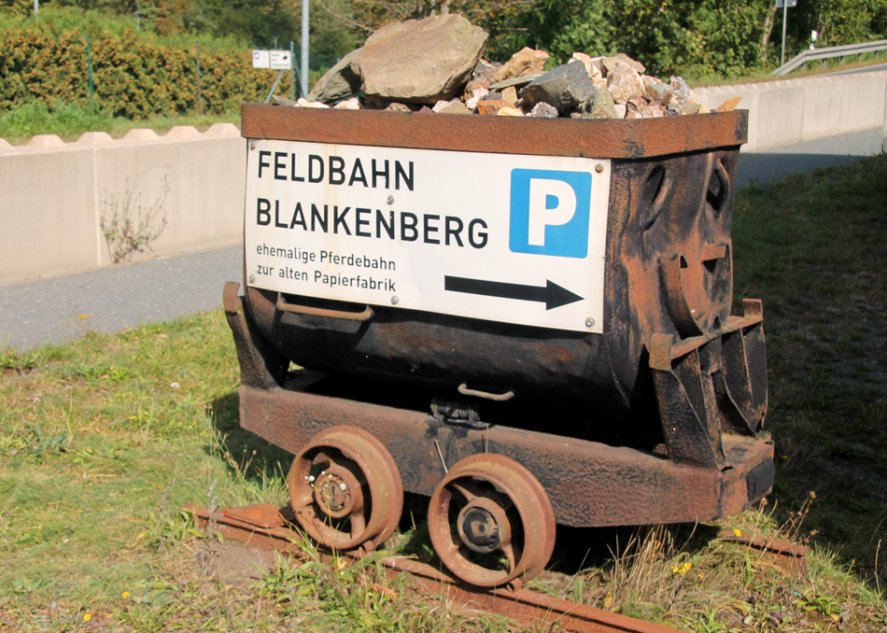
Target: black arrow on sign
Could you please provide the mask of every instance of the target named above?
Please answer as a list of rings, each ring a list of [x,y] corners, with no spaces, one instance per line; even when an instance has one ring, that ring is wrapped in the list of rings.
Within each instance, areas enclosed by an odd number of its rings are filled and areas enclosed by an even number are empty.
[[[450,276],[445,276],[445,290],[455,292],[528,301],[543,302],[548,310],[579,301],[584,299],[581,297],[547,279],[546,286],[535,286],[493,281]]]

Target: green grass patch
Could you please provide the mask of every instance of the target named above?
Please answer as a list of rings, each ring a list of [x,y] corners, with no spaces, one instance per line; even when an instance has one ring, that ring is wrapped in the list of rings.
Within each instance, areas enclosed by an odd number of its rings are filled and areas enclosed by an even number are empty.
[[[375,556],[356,564],[323,562],[309,543],[302,543],[303,561],[293,564],[282,561],[253,583],[233,583],[206,575],[207,563],[223,544],[201,532],[181,509],[185,504],[240,505],[255,502],[284,503],[288,457],[238,427],[238,370],[231,336],[220,311],[169,323],[22,353],[0,352],[0,629],[31,631],[118,630],[511,631],[502,618],[455,613],[448,602],[416,594],[406,578],[388,579]],[[887,516],[887,432],[885,426],[887,375],[885,253],[887,156],[766,186],[751,185],[738,193],[734,231],[736,295],[764,298],[771,385],[769,425],[777,440],[777,488],[765,506],[711,525],[564,532],[552,569],[531,584],[540,591],[695,631],[882,631],[887,624],[884,527]],[[715,536],[723,529],[789,538],[812,546],[805,570],[785,570],[769,555]],[[392,547],[427,559],[430,550],[418,508],[416,528],[391,540]]]
[[[764,297],[771,388],[769,424],[776,437],[779,466],[776,497],[788,508],[796,507],[809,491],[817,492],[807,523],[845,565],[853,566],[862,577],[887,588],[887,572],[883,550],[887,545],[887,334],[887,255],[883,246],[887,228],[887,156],[882,155],[839,169],[824,170],[764,187],[750,186],[739,193],[734,229],[736,295]]]
[[[741,77],[723,77],[690,71],[683,74],[684,78],[694,87],[705,87],[723,85],[732,85],[783,80],[814,76],[820,74],[859,69],[863,69],[868,66],[882,64],[887,60],[887,52],[883,51],[821,60],[809,61],[788,75],[778,76],[772,74],[773,68],[751,69]]]
[[[118,139],[134,128],[148,128],[162,134],[177,125],[191,125],[201,130],[205,130],[215,123],[226,122],[239,125],[240,113],[236,111],[220,115],[201,115],[197,114],[177,116],[154,115],[141,120],[133,120],[122,117],[115,117],[96,105],[78,105],[58,103],[51,107],[42,101],[34,100],[0,114],[0,137],[13,144],[23,144],[36,134],[54,134],[66,141],[76,141],[84,132],[95,131],[106,132]]]

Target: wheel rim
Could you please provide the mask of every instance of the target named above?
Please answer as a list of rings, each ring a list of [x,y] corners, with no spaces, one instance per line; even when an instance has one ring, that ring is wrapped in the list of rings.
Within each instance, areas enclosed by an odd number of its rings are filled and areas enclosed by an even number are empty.
[[[454,466],[436,488],[430,500],[428,519],[429,534],[435,551],[448,570],[466,583],[480,587],[517,586],[541,572],[550,558],[554,547],[556,528],[554,512],[549,499],[542,486],[530,471],[515,461],[502,455],[480,454],[463,459]]]
[[[362,549],[370,552],[391,535],[396,528],[402,512],[403,502],[403,486],[397,465],[383,444],[371,434],[358,427],[341,425],[330,428],[316,435],[295,458],[288,476],[290,503],[299,526],[319,544],[330,549],[343,550]]]

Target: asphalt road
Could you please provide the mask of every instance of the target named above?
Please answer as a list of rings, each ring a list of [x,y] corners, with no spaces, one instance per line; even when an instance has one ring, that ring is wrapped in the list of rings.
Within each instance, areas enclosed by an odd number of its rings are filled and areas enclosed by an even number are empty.
[[[24,352],[47,343],[59,343],[79,338],[89,331],[105,333],[116,332],[143,324],[162,322],[220,307],[223,284],[229,280],[242,280],[240,245],[211,251],[113,266],[78,274],[37,280],[0,287],[0,346]],[[831,138],[758,154],[742,154],[737,180],[738,187],[753,181],[768,182],[780,179],[789,174],[846,163],[881,151],[882,130],[872,130],[867,132]]]

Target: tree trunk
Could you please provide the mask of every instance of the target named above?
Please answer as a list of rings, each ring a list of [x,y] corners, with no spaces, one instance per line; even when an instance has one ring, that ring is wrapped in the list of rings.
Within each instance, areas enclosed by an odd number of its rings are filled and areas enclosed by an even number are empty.
[[[766,64],[768,56],[769,45],[775,20],[777,10],[774,5],[767,13],[765,19],[762,39],[760,48],[759,59],[762,65]]]

